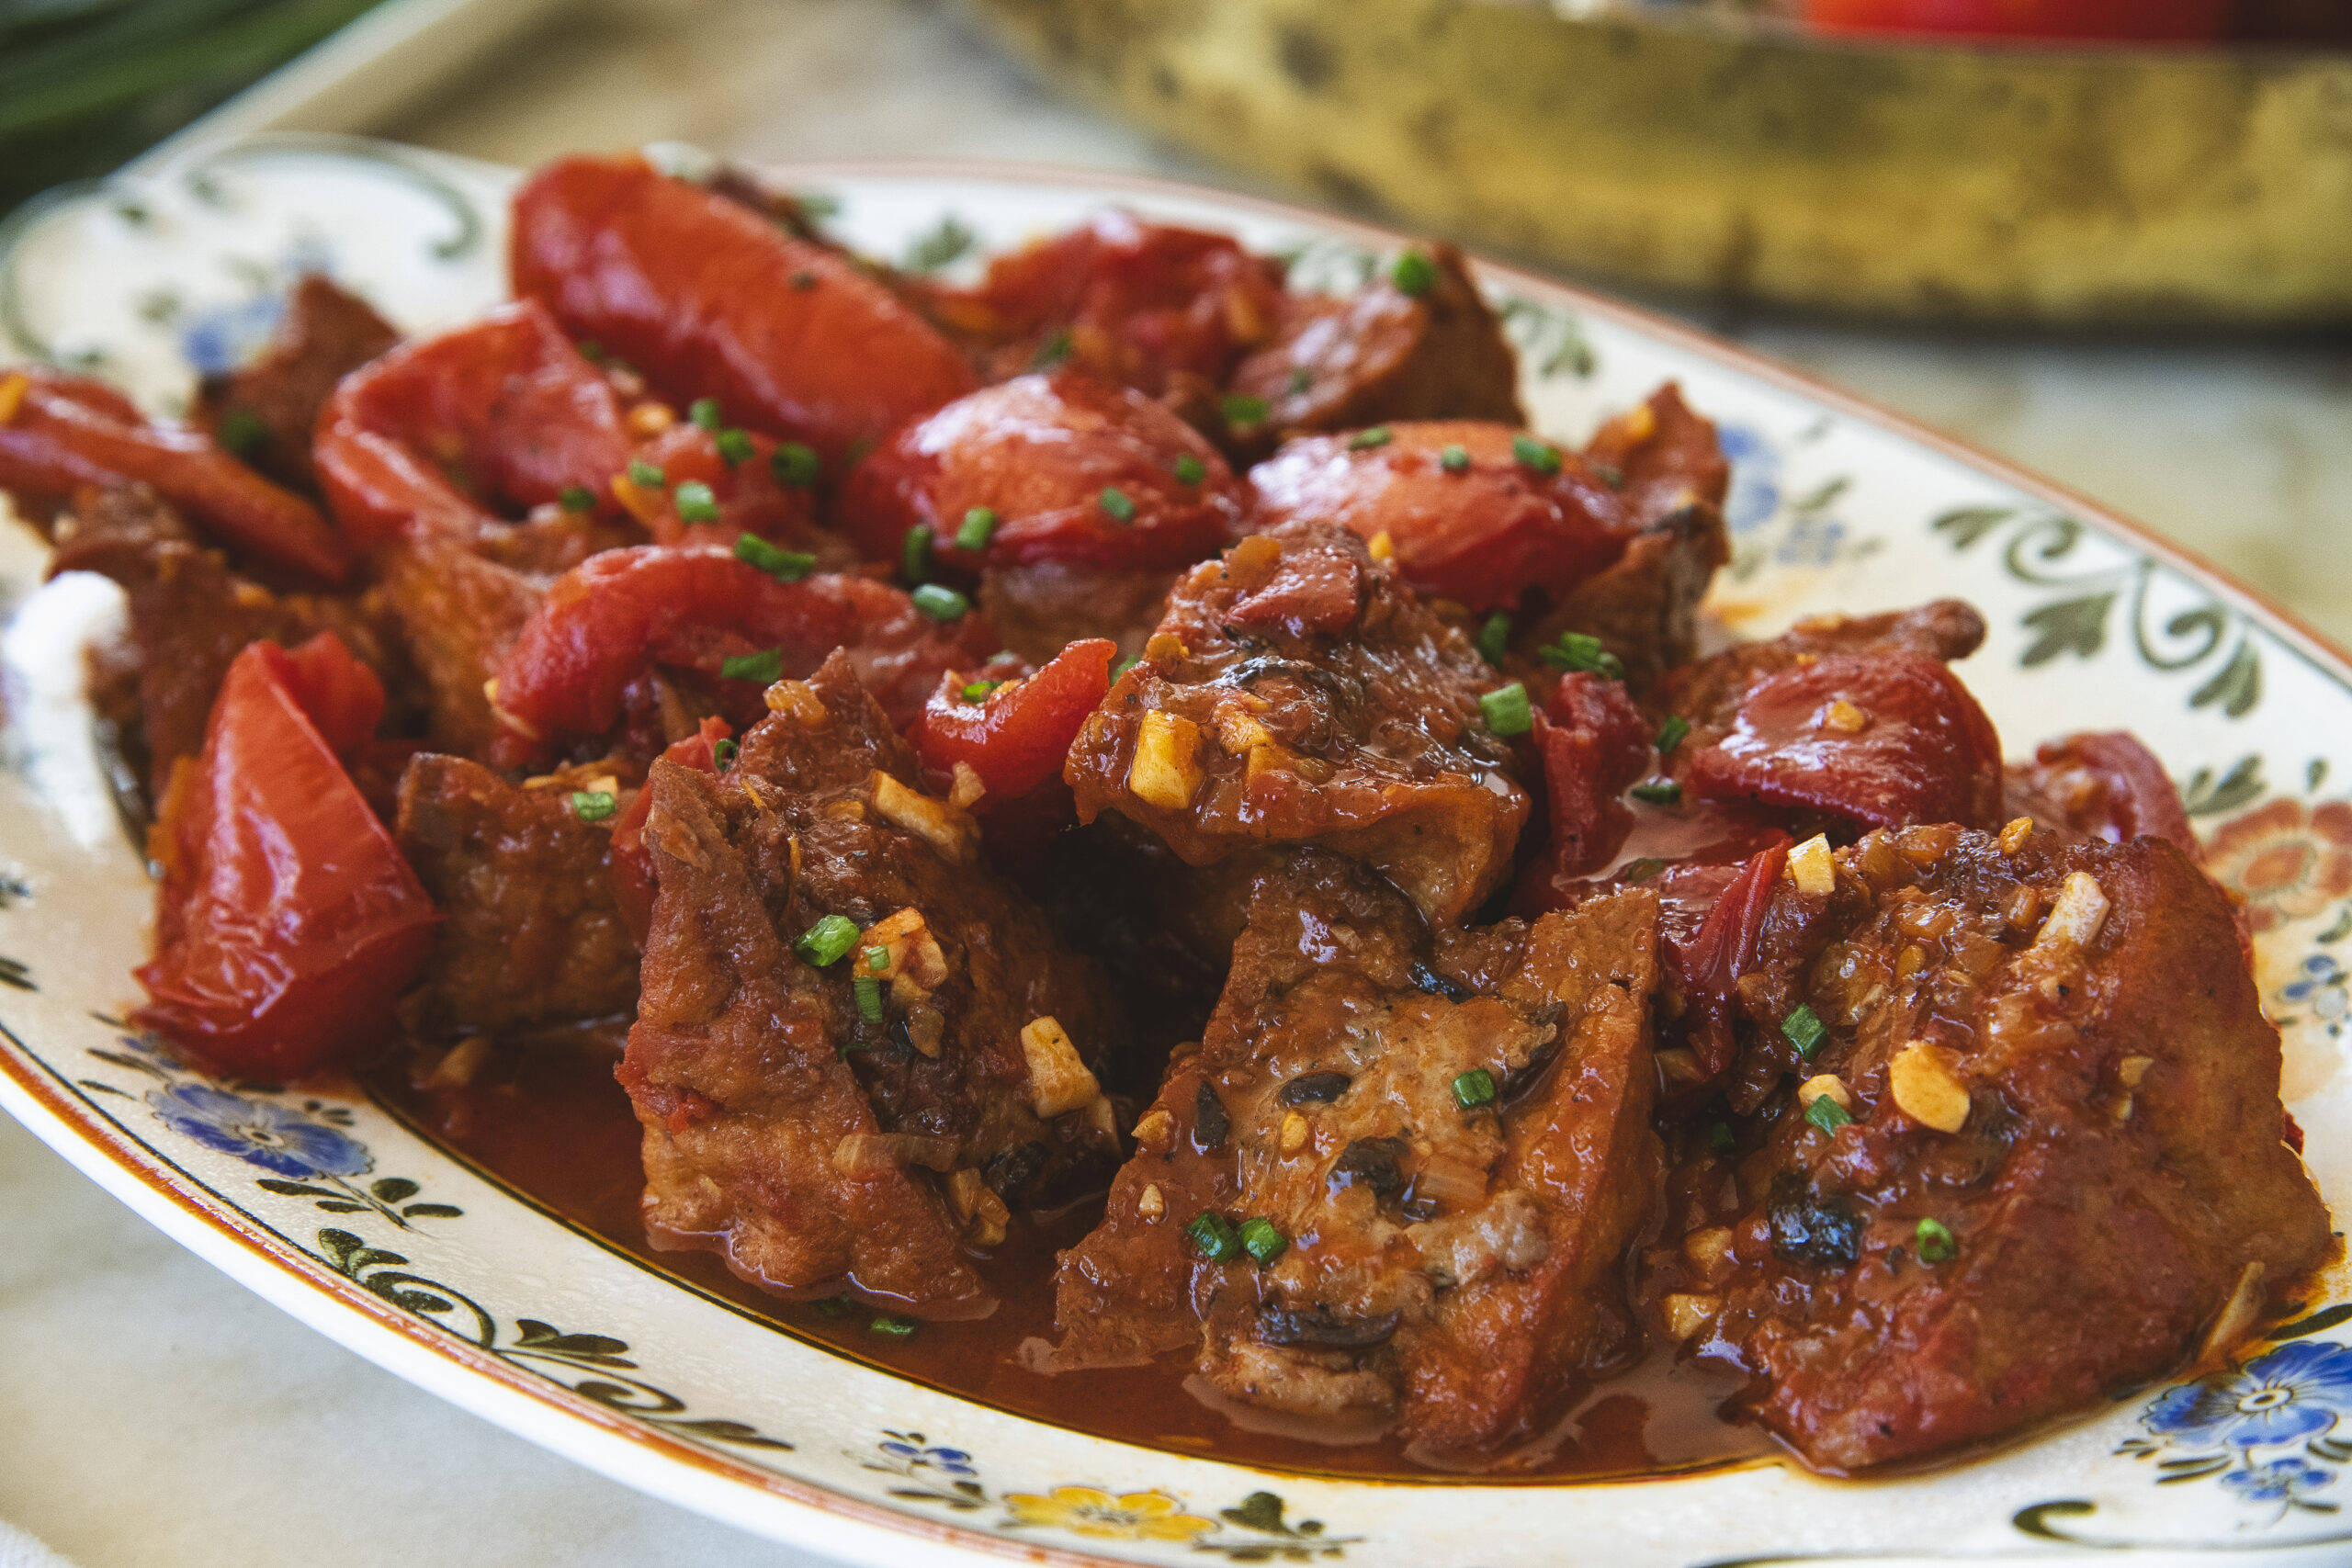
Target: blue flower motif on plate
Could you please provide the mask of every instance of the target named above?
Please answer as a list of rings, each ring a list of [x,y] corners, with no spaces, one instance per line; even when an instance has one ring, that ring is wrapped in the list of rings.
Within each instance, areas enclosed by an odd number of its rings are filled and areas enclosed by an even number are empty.
[[[257,355],[278,323],[285,303],[282,294],[268,293],[197,313],[180,330],[181,353],[200,376],[223,374],[235,370]]]
[[[198,1083],[183,1083],[148,1092],[146,1101],[166,1126],[201,1144],[286,1177],[356,1176],[372,1169],[373,1158],[363,1145],[339,1132],[271,1102],[251,1099]]]
[[[978,1474],[968,1452],[950,1448],[937,1447],[922,1447],[899,1440],[888,1440],[877,1445],[882,1451],[914,1467],[935,1469],[952,1475],[969,1477]]]
[[[1725,423],[1718,428],[1719,447],[1732,466],[1731,482],[1724,511],[1725,525],[1734,535],[1746,533],[1770,521],[1780,510],[1781,496],[1780,482],[1781,457],[1778,450],[1758,428],[1742,423]]]
[[[2251,1502],[2293,1502],[2304,1494],[2334,1483],[2335,1472],[2300,1458],[2289,1457],[2259,1466],[2233,1471],[2222,1476],[2221,1483]]]
[[[2352,1346],[2301,1341],[2280,1347],[2240,1368],[2170,1390],[2151,1404],[2142,1420],[2154,1433],[2189,1442],[2211,1442],[2244,1448],[2294,1442],[2329,1431],[2352,1405]]]

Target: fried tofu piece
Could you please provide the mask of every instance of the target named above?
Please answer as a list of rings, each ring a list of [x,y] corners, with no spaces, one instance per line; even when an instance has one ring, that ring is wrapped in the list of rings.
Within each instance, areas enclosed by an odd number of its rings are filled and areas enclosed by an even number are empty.
[[[394,346],[400,334],[366,302],[317,273],[299,278],[262,353],[248,365],[203,378],[192,420],[227,448],[276,481],[313,496],[319,491],[310,451],[321,412],[340,378]]]
[[[1080,731],[1064,768],[1082,822],[1114,810],[1146,827],[1188,864],[1206,865],[1245,850],[1312,843],[1360,860],[1387,874],[1433,922],[1451,923],[1474,908],[1505,878],[1530,799],[1511,775],[1510,749],[1487,728],[1477,700],[1494,675],[1464,637],[1424,609],[1390,568],[1372,562],[1361,540],[1335,523],[1294,523],[1246,541],[1182,579],[1140,664],[1121,677]]]
[[[981,864],[968,818],[921,790],[913,756],[839,652],[746,736],[731,769],[717,777],[663,761],[653,764],[645,840],[658,875],[639,1010],[620,1073],[645,1130],[646,1222],[659,1245],[715,1249],[746,1280],[797,1299],[851,1291],[893,1309],[937,1318],[982,1315],[996,1299],[968,1251],[1001,1241],[1007,1211],[1057,1197],[1117,1158],[1115,1108],[1096,1085],[1126,1041],[1116,1002],[1090,964],[1059,950],[1036,908]]]
[[[1762,1037],[1784,1076],[1736,1162],[1702,1151],[1674,1188],[1702,1196],[1675,1218],[1645,1291],[1700,1354],[1737,1363],[1761,1380],[1757,1412],[1819,1468],[1852,1472],[2012,1433],[2177,1368],[2235,1296],[2276,1300],[2329,1246],[2329,1216],[2284,1134],[2278,1035],[2262,1015],[2226,897],[2171,842],[2148,836],[2118,845],[2043,831],[2012,838],[1941,827],[1872,833],[1836,856],[1834,887],[1814,895],[1783,882],[1768,918],[1765,961],[1742,985],[1759,1022],[1810,1008],[1822,1036],[1804,1060],[1776,1028]]]
[[[1062,1258],[1057,1301],[1063,1365],[1125,1364],[1189,1348],[1204,1386],[1227,1400],[1361,1436],[1387,1426],[1435,1453],[1487,1454],[1542,1430],[1585,1379],[1625,1356],[1634,1342],[1617,1266],[1657,1201],[1660,1155],[1650,1125],[1649,997],[1656,981],[1657,900],[1644,889],[1590,901],[1572,913],[1447,937],[1432,951],[1415,910],[1386,886],[1337,857],[1306,851],[1258,882],[1227,986],[1201,1046],[1176,1061],[1155,1104],[1136,1123],[1137,1153],[1114,1182],[1102,1225]]]

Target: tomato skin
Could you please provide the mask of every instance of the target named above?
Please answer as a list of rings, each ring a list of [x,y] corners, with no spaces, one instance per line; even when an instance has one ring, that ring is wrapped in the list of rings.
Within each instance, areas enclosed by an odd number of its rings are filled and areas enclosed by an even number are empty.
[[[559,502],[567,487],[585,488],[607,515],[618,513],[610,486],[634,456],[618,396],[605,377],[587,361],[542,306],[526,300],[499,309],[469,326],[404,344],[344,379],[322,412],[315,457],[322,487],[346,535],[364,547],[381,544],[415,530],[470,538],[491,521],[493,500],[523,508]],[[462,488],[448,476],[451,468],[463,472],[472,488]]]
[[[2073,830],[2120,843],[2145,834],[2168,839],[2193,861],[2202,864],[2203,853],[2177,790],[2160,761],[2131,732],[2082,732],[2041,745],[2026,775],[2064,816],[2064,825]]]
[[[725,658],[776,649],[786,678],[810,673],[836,647],[848,649],[870,691],[900,728],[913,721],[943,670],[979,663],[995,647],[995,637],[977,613],[943,624],[925,618],[900,590],[864,578],[819,573],[797,581],[782,581],[715,545],[638,546],[599,553],[557,580],[501,663],[497,704],[503,715],[545,739],[602,736],[617,721],[627,686],[654,662],[691,666],[717,676]]]
[[[1687,939],[1678,938],[1671,922],[1667,926],[1664,953],[1686,997],[1687,1037],[1706,1079],[1728,1070],[1737,1052],[1732,1020],[1739,1007],[1736,980],[1755,960],[1764,921],[1787,859],[1789,846],[1785,838],[1744,862],[1719,894],[1695,932]]]
[[[1306,516],[1340,521],[1366,541],[1387,533],[1400,573],[1424,597],[1450,599],[1478,612],[1516,606],[1529,588],[1559,595],[1615,562],[1638,527],[1632,513],[1587,461],[1564,451],[1559,473],[1547,477],[1516,459],[1512,443],[1524,433],[1487,421],[1431,421],[1392,423],[1385,443],[1365,447],[1345,434],[1295,439],[1250,472],[1253,525],[1261,529]],[[1445,468],[1442,457],[1453,446],[1468,459],[1459,472]]]
[[[1729,735],[1690,757],[1687,783],[1695,794],[1711,800],[1838,814],[1863,829],[1920,823],[1955,823],[1984,829],[1999,825],[2001,807],[2001,756],[1997,733],[1972,694],[1939,660],[1907,649],[1885,649],[1868,653],[1831,653],[1764,677],[1744,694]],[[1836,699],[1859,709],[1866,726],[1850,735],[1825,726],[1821,717]]]
[[[94,382],[36,369],[11,369],[0,377],[24,376],[27,384],[13,417],[0,423],[0,488],[30,499],[63,502],[83,485],[144,481],[213,535],[257,558],[327,584],[342,583],[351,574],[352,552],[310,502],[271,482],[220,448],[209,435],[190,428],[150,423],[119,393]]]
[[[2077,39],[2199,40],[2220,38],[2232,19],[2230,0],[1809,0],[1806,16],[1815,28],[1829,31],[1938,33]]]
[[[1532,734],[1543,762],[1550,837],[1547,852],[1555,875],[1587,876],[1610,863],[1633,826],[1633,815],[1620,797],[1644,773],[1654,758],[1650,726],[1619,682],[1581,671],[1565,673],[1552,694]]]
[[[613,823],[608,877],[611,892],[640,951],[647,941],[657,883],[650,854],[644,846],[643,829],[652,806],[650,787],[641,786]],[[662,759],[717,776],[719,773],[715,745],[731,736],[730,726],[716,716],[701,719],[697,732],[673,743],[662,751]]]
[[[978,807],[1024,795],[1050,778],[1058,781],[1067,753],[1081,725],[1106,696],[1116,645],[1109,639],[1091,638],[1072,642],[1042,668],[1018,684],[993,692],[978,704],[964,702],[960,690],[972,677],[950,671],[933,694],[910,738],[927,766],[946,773],[959,761],[973,767],[988,787]]]
[[[857,466],[843,489],[834,519],[866,558],[896,560],[906,532],[920,523],[933,526],[938,559],[959,571],[1052,562],[1120,570],[1167,570],[1193,564],[1228,545],[1240,526],[1243,493],[1229,467],[1207,442],[1166,408],[1137,392],[1085,374],[1028,375],[974,393],[903,427]],[[985,506],[1000,518],[985,551],[956,548],[953,537],[970,509]],[[1103,491],[1115,488],[1135,509],[1124,523],[1102,508]],[[1201,464],[1203,479],[1188,485],[1173,470],[1186,456]]]
[[[777,479],[771,459],[777,444],[762,435],[744,434],[752,454],[738,463],[729,464],[709,431],[681,422],[640,446],[635,456],[661,469],[666,485],[649,498],[638,492],[649,507],[640,516],[657,544],[711,543],[731,547],[744,532],[786,547],[816,554],[823,564],[842,568],[854,563],[836,537],[816,525],[811,489],[787,487]],[[720,517],[716,521],[685,522],[678,513],[678,486],[694,481],[708,486]]]
[[[335,756],[347,761],[372,739],[385,709],[386,696],[380,679],[332,633],[322,632],[290,650],[267,642],[253,645]]]
[[[579,157],[558,160],[528,179],[514,197],[510,263],[515,294],[544,302],[568,329],[635,365],[679,403],[705,395],[718,397],[731,421],[813,446],[830,464],[914,416],[973,389],[978,380],[963,355],[915,312],[833,250],[789,236],[749,209],[695,185],[661,175],[640,157]]]
[[[322,650],[300,655],[254,643],[233,661],[217,699],[203,751],[176,773],[154,833],[157,858],[165,865],[155,956],[135,972],[151,1000],[132,1016],[228,1071],[270,1078],[291,1077],[357,1061],[390,1032],[395,998],[419,976],[430,952],[437,916],[422,886],[304,708],[288,676],[310,682],[332,659]],[[354,716],[339,697],[330,716]]]

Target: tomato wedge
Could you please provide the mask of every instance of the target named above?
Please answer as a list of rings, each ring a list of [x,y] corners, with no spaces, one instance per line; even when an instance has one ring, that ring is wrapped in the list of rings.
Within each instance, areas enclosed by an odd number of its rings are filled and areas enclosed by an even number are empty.
[[[962,694],[972,678],[951,672],[944,678],[910,736],[925,764],[944,773],[960,761],[972,767],[989,788],[981,806],[1023,795],[1049,779],[1058,779],[1067,753],[1080,727],[1107,694],[1116,645],[1106,638],[1089,638],[1072,642],[1035,674],[969,701]]]
[[[429,897],[347,773],[304,700],[315,700],[338,739],[348,739],[367,703],[348,653],[325,634],[294,655],[266,642],[250,645],[232,664],[212,712],[203,752],[175,772],[152,844],[164,868],[155,957],[136,972],[151,1000],[132,1016],[228,1071],[271,1078],[292,1077],[359,1060],[391,1032],[395,998],[417,977],[431,950],[436,916]]]

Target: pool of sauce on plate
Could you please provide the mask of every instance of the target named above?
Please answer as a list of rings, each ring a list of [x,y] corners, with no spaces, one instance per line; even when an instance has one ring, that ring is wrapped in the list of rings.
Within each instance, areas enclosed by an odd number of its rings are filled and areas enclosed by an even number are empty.
[[[1099,1199],[1052,1216],[1020,1219],[988,1270],[1002,1299],[992,1316],[970,1323],[924,1323],[903,1339],[872,1331],[875,1310],[863,1304],[786,1303],[737,1278],[711,1253],[653,1249],[640,1222],[639,1130],[628,1100],[612,1077],[610,1057],[571,1050],[495,1055],[469,1087],[421,1091],[397,1063],[371,1077],[377,1099],[488,1174],[658,1271],[689,1284],[788,1333],[863,1362],[1019,1415],[1133,1443],[1283,1470],[1417,1480],[1561,1481],[1671,1474],[1747,1461],[1778,1450],[1757,1426],[1725,1420],[1719,1412],[1739,1380],[1657,1352],[1591,1391],[1545,1441],[1473,1478],[1418,1463],[1394,1438],[1340,1447],[1240,1427],[1183,1390],[1190,1357],[1175,1351],[1148,1367],[1046,1375],[1032,1371],[1021,1353],[1024,1340],[1053,1338],[1053,1253],[1078,1241],[1099,1215]]]

